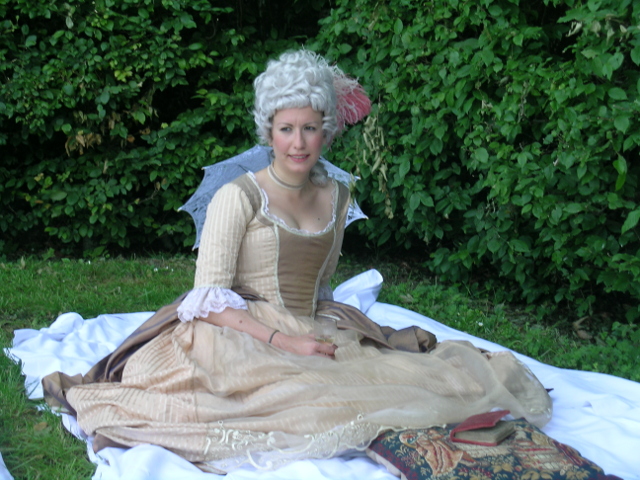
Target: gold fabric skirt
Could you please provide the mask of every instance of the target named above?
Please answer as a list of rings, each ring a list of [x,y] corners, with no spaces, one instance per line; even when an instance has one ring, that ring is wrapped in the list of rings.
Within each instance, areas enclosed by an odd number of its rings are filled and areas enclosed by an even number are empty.
[[[462,421],[471,415],[499,408],[510,410],[515,417],[524,417],[538,426],[544,425],[551,416],[551,402],[547,392],[531,372],[509,352],[483,353],[468,343],[448,341],[439,344],[429,353],[409,353],[376,346],[355,330],[339,330],[336,339],[338,347],[335,360],[318,357],[304,357],[285,352],[232,329],[217,327],[201,321],[187,323],[176,322],[132,354],[124,367],[121,382],[78,385],[66,391],[66,399],[77,413],[78,422],[84,431],[118,445],[133,446],[145,443],[160,445],[195,463],[206,462],[209,469],[225,472],[246,462],[264,468],[273,468],[290,461],[305,458],[329,458],[350,449],[363,449],[383,430],[424,427]],[[314,319],[294,316],[285,309],[266,302],[248,302],[250,312],[264,323],[288,334],[303,334],[311,331]]]

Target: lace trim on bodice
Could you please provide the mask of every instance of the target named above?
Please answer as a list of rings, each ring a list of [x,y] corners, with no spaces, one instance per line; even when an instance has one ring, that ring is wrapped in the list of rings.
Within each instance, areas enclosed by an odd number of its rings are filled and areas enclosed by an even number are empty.
[[[262,198],[262,212],[270,219],[284,229],[295,234],[309,236],[319,236],[325,234],[333,228],[335,224],[337,215],[336,207],[338,187],[336,182],[334,179],[330,179],[333,184],[332,201],[332,218],[323,230],[316,232],[311,232],[305,229],[298,229],[290,226],[282,219],[269,210],[269,199],[265,190],[260,187],[253,172],[248,172],[250,176],[259,188]]]
[[[246,301],[239,295],[230,289],[215,287],[198,287],[190,291],[177,309],[179,319],[183,322],[189,322],[196,318],[202,318],[208,316],[210,312],[219,313],[228,308],[247,310],[247,306]]]

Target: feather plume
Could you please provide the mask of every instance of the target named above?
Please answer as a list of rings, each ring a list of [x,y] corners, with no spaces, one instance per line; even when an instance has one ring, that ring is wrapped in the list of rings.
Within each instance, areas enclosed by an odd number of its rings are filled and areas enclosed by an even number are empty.
[[[333,83],[337,98],[337,117],[338,133],[344,129],[346,124],[353,125],[370,113],[371,109],[371,102],[363,88],[358,81],[347,76],[340,69],[334,68],[334,79]]]

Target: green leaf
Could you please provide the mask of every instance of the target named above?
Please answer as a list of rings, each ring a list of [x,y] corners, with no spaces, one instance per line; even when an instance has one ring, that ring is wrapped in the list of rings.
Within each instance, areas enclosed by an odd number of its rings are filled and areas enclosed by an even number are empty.
[[[62,200],[67,197],[67,193],[63,191],[57,191],[51,194],[51,199],[54,201],[58,201]]]
[[[528,158],[528,157],[527,153],[523,152],[522,152],[518,154],[517,158],[517,162],[520,167],[524,167],[526,165]]]
[[[608,93],[609,97],[615,100],[626,100],[627,98],[625,91],[618,87],[614,87],[610,89],[609,89]]]
[[[525,253],[529,253],[530,251],[529,245],[524,241],[519,239],[511,239],[510,244],[516,252]]]
[[[132,115],[135,120],[142,124],[144,124],[146,120],[146,115],[141,110],[137,110],[132,112]]]
[[[513,39],[514,43],[519,46],[522,46],[523,44],[523,35],[524,34],[520,33],[516,35],[515,35]]]
[[[616,53],[610,57],[607,63],[610,65],[612,70],[616,70],[623,64],[624,60],[624,56],[622,53],[618,52]]]
[[[578,179],[582,179],[586,173],[587,171],[587,166],[583,164],[579,166],[577,170]]]
[[[474,154],[476,159],[481,163],[487,163],[488,161],[489,155],[487,151],[484,147],[481,147],[476,150]]]
[[[108,91],[106,90],[104,90],[101,95],[96,98],[96,101],[101,104],[105,105],[108,103],[110,99],[110,95]]]
[[[583,209],[582,205],[578,203],[569,203],[565,208],[566,213],[575,214],[580,212],[584,210]]]
[[[435,134],[436,138],[441,139],[443,138],[445,133],[446,133],[446,125],[439,125],[434,131],[434,136]]]
[[[620,155],[618,155],[618,159],[613,162],[614,167],[618,173],[616,184],[616,191],[620,190],[624,185],[626,181],[627,173],[628,169],[626,160]]]
[[[467,64],[468,65],[464,65],[457,70],[456,74],[458,78],[462,78],[470,75],[470,74],[472,70],[472,66]]]
[[[196,25],[191,15],[187,13],[183,13],[180,17],[180,22],[187,28],[194,28]]]
[[[73,205],[77,204],[79,199],[79,195],[77,192],[73,191],[68,195],[67,200],[67,204],[72,205]]]
[[[399,177],[404,178],[409,171],[411,167],[411,162],[407,159],[403,159],[401,165],[400,163],[399,172]]]
[[[488,248],[490,252],[495,253],[499,250],[502,245],[502,243],[499,238],[495,237],[488,242],[487,247]]]
[[[352,46],[346,43],[344,43],[339,46],[339,47],[341,54],[345,55],[349,53],[352,49]]]
[[[616,116],[614,120],[614,125],[616,129],[623,133],[626,133],[630,123],[630,117],[627,115],[619,115],[621,116]]]
[[[640,65],[640,46],[636,46],[631,50],[630,55],[632,60],[636,65]]]
[[[376,63],[380,62],[388,55],[389,51],[387,48],[381,48],[378,52],[376,56]]]
[[[431,196],[424,193],[422,193],[421,198],[421,203],[427,207],[433,208],[435,205],[432,197]]]
[[[618,154],[618,158],[613,162],[613,165],[619,175],[626,174],[628,170],[627,165],[625,158]]]
[[[400,35],[402,32],[404,26],[402,21],[399,17],[395,22],[394,26],[394,30],[395,34]]]
[[[378,237],[378,241],[377,243],[379,246],[383,244],[390,238],[391,234],[391,230],[386,230]]]
[[[50,37],[49,41],[52,46],[55,46],[58,40],[65,32],[64,30],[58,30]]]
[[[488,11],[493,17],[497,17],[501,15],[502,13],[502,9],[499,5],[493,4],[492,5],[488,7]]]
[[[625,233],[629,230],[635,228],[640,220],[640,208],[639,208],[629,213],[621,229],[621,234]]]
[[[492,63],[493,63],[495,56],[493,52],[490,48],[487,47],[482,50],[481,54],[484,62],[486,66],[488,66]]]
[[[415,192],[411,195],[410,199],[409,206],[412,211],[413,211],[417,210],[420,205],[421,201],[420,196],[417,192]]]
[[[442,140],[438,138],[433,138],[429,146],[431,152],[435,155],[436,155],[442,151],[443,146],[443,142]]]
[[[638,145],[640,145],[640,134],[636,133],[625,138],[623,145],[623,151],[626,151]]]

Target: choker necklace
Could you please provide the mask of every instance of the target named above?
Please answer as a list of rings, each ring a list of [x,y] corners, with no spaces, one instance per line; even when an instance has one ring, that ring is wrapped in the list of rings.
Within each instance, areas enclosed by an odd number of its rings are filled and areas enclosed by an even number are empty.
[[[280,179],[274,169],[273,164],[269,164],[268,169],[268,174],[271,179],[278,185],[283,188],[290,190],[300,190],[307,184],[308,180],[307,178],[302,184],[296,185],[291,184],[287,183]]]

